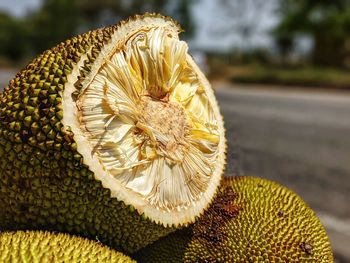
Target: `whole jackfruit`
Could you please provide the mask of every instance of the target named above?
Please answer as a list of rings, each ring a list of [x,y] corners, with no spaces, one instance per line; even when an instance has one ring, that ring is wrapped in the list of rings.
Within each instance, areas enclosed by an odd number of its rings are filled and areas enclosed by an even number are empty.
[[[186,249],[192,237],[192,226],[177,230],[173,232],[166,236],[159,239],[153,243],[131,255],[137,262],[142,263],[183,263]]]
[[[116,25],[97,30],[72,38],[45,52],[34,60],[11,81],[0,97],[0,229],[40,229],[64,231],[98,239],[118,250],[132,252],[171,232],[176,227],[189,224],[206,208],[215,193],[221,177],[225,161],[225,141],[223,123],[211,86],[188,54],[186,43],[178,39],[179,27],[173,20],[159,15],[147,14],[131,18]]]
[[[175,263],[180,262],[296,262],[333,262],[333,256],[330,243],[325,230],[313,211],[292,191],[282,186],[268,180],[248,176],[244,177],[233,177],[224,179],[214,201],[202,217],[192,226],[186,232],[179,230],[164,237],[133,255],[138,262],[164,262],[167,257],[169,262]]]
[[[17,231],[15,232],[6,232],[0,233],[0,262],[5,262],[18,263],[22,262],[41,263],[48,262],[52,263],[67,262],[78,262],[82,263],[87,262],[131,263],[135,261],[121,253],[112,250],[96,242],[78,237],[70,236],[66,234],[58,233],[53,233],[38,231]]]

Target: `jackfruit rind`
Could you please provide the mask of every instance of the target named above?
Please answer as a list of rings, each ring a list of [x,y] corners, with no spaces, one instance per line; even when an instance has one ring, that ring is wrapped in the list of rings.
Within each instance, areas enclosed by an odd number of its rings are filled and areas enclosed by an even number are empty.
[[[194,225],[186,229],[178,230],[160,239],[132,255],[139,263],[156,263],[169,262],[173,263],[210,262],[326,262],[334,262],[330,243],[325,230],[313,211],[292,191],[276,183],[260,178],[247,176],[245,177],[230,177],[223,180],[217,195],[209,208]]]
[[[64,231],[98,239],[118,250],[132,252],[173,231],[173,226],[185,225],[193,221],[209,203],[220,180],[225,158],[225,141],[222,119],[209,84],[187,53],[187,45],[176,37],[180,28],[171,19],[152,14],[132,18],[117,25],[95,30],[68,40],[45,52],[34,60],[12,80],[0,96],[0,211],[0,229],[39,229]],[[119,97],[126,92],[123,88],[144,87],[146,82],[152,88],[137,104],[137,115],[125,102],[131,101],[132,95]],[[159,83],[161,76],[166,84],[159,86],[149,84]],[[126,42],[137,37],[137,43]],[[165,122],[170,115],[172,123]],[[156,74],[162,68],[163,74]],[[130,64],[124,64],[127,58]]]
[[[34,263],[39,262],[43,263],[48,262],[54,263],[73,262],[78,262],[82,263],[86,262],[100,262],[123,263],[136,263],[135,261],[120,252],[115,251],[94,241],[60,233],[54,233],[39,231],[18,231],[14,232],[6,232],[0,233],[0,262],[13,262],[11,263],[29,262]]]
[[[333,262],[333,256],[330,243],[325,230],[316,215],[301,198],[290,190],[276,183],[263,179],[251,177],[234,177],[225,179],[213,204],[205,214],[196,224],[193,230],[193,236],[186,250],[184,261],[189,262]]]
[[[192,233],[191,227],[187,227],[185,228],[176,230],[176,231],[166,236],[159,239],[153,243],[131,255],[131,257],[139,263],[183,263],[186,249],[190,241],[191,241]]]

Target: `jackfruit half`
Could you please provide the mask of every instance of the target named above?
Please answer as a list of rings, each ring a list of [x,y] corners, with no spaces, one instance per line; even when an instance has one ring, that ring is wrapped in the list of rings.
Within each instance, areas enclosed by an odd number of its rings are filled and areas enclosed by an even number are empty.
[[[132,252],[150,243],[179,226],[191,223],[207,206],[215,193],[224,168],[226,144],[224,134],[223,121],[210,85],[189,54],[187,44],[178,38],[179,26],[171,19],[153,13],[131,18],[116,25],[89,32],[66,41],[37,57],[8,84],[0,98],[0,229],[42,229],[63,231],[93,237],[97,236],[101,241],[119,250]]]
[[[325,230],[314,212],[307,206],[303,200],[290,190],[273,182],[255,177],[247,176],[243,177],[233,177],[224,179],[214,201],[202,217],[191,227],[187,231],[179,230],[164,237],[133,255],[138,262],[150,262],[154,263],[165,262],[164,259],[168,258],[167,262],[175,263],[180,262],[313,262],[333,262],[333,256],[331,246]]]
[[[20,262],[43,263],[48,262],[52,263],[67,262],[79,262],[81,263],[88,262],[135,263],[137,262],[120,252],[114,251],[96,242],[81,238],[60,233],[53,233],[38,231],[18,231],[14,232],[6,232],[0,233],[0,262],[22,263]]]

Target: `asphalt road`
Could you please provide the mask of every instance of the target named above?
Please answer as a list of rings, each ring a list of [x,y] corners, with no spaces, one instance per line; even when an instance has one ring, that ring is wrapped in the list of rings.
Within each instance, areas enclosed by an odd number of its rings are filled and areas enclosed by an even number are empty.
[[[350,262],[350,138],[350,93],[343,92],[307,91],[300,89],[283,88],[279,89],[253,86],[233,86],[226,84],[214,84],[224,118],[228,141],[228,161],[227,174],[237,174],[256,175],[276,181],[292,189],[302,197],[317,213],[326,228],[331,240],[338,262]]]
[[[271,88],[259,86],[243,86],[220,83],[214,83],[221,110],[224,116],[228,142],[228,166],[226,170],[227,174],[254,175],[274,180],[292,189],[302,197],[317,213],[330,236],[337,263],[350,262],[350,133],[350,92],[335,92],[329,93],[322,91],[285,88]],[[0,91],[15,74],[15,70],[0,70]]]

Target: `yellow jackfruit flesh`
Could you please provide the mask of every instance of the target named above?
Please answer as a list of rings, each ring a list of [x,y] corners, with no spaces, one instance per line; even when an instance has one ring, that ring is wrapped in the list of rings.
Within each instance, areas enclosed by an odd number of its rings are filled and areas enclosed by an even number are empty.
[[[303,262],[333,262],[333,256],[330,243],[325,230],[314,212],[305,204],[303,200],[290,190],[273,182],[263,179],[248,176],[240,177],[224,178],[219,191],[212,204],[202,217],[185,233],[181,229],[174,232],[132,255],[139,262],[150,262],[154,263],[163,262],[168,256],[168,261],[173,263],[182,262]]]
[[[0,233],[0,262],[22,263],[20,262],[43,263],[48,262],[53,263],[76,262],[84,263],[93,262],[128,263],[136,263],[135,261],[120,252],[114,251],[105,246],[102,245],[97,242],[82,238],[60,233],[54,233],[38,231],[18,231],[14,232],[6,232]]]
[[[171,232],[174,228],[193,222],[208,205],[216,191],[224,166],[226,145],[222,118],[210,85],[187,52],[187,44],[178,38],[179,27],[173,20],[159,15],[146,14],[131,18],[116,25],[93,31],[74,37],[43,53],[35,59],[11,81],[0,97],[0,229],[42,229],[69,232],[97,239],[119,250],[132,252]]]

